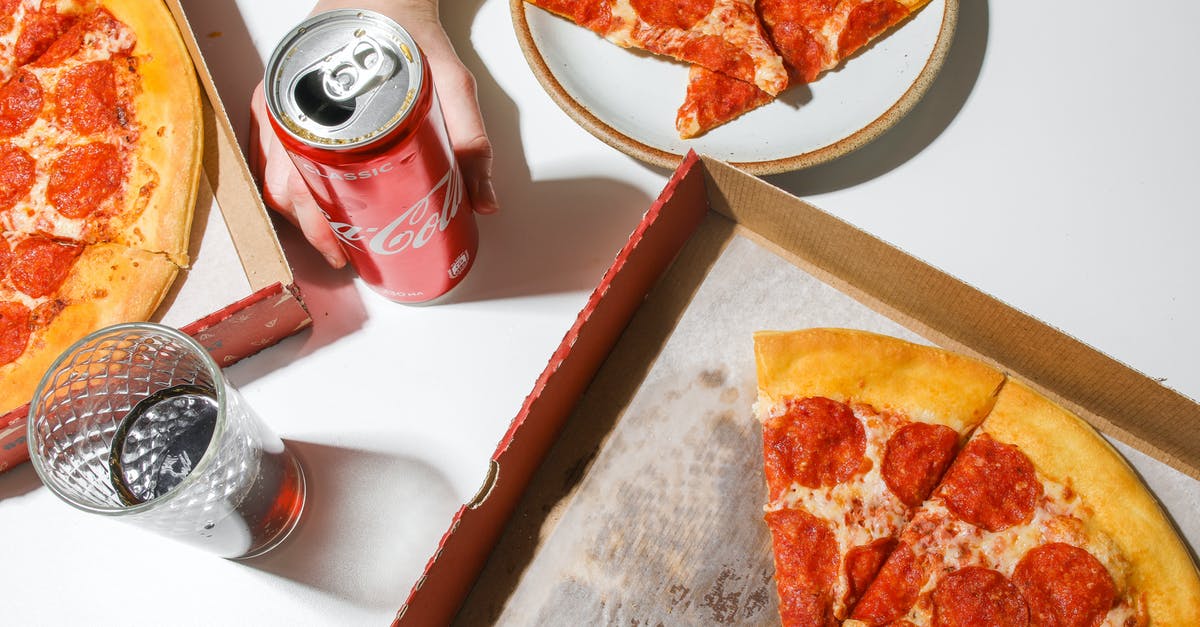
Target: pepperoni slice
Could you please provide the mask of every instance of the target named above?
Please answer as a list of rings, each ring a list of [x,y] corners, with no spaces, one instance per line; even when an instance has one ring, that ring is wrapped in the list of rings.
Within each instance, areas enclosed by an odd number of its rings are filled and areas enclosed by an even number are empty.
[[[772,41],[788,67],[790,80],[808,83],[814,80],[827,63],[825,45],[816,35],[833,13],[838,0],[816,0],[809,2],[795,2],[791,0],[760,0],[757,5],[762,15],[764,24]]]
[[[41,112],[44,98],[40,82],[33,73],[25,69],[19,69],[0,89],[0,137],[11,137],[22,133],[31,126]]]
[[[73,67],[62,76],[54,87],[54,99],[59,120],[68,128],[82,135],[87,135],[110,130],[117,127],[119,123],[117,101],[116,74],[110,61],[95,61]]]
[[[887,443],[881,465],[882,477],[893,493],[908,507],[916,507],[926,500],[952,459],[958,443],[958,432],[946,426],[917,422],[906,425],[894,433]]]
[[[764,467],[772,498],[779,496],[794,481],[811,488],[840,484],[852,476],[863,467],[866,442],[864,427],[848,405],[822,397],[788,399],[784,414],[764,422]]]
[[[918,560],[907,543],[901,542],[890,555],[874,580],[852,612],[851,617],[874,626],[889,624],[907,614],[915,603],[928,576],[924,560]]]
[[[70,218],[86,218],[103,202],[117,192],[123,179],[123,171],[116,147],[108,143],[95,142],[72,147],[56,159],[52,165],[47,190],[47,200],[63,215]]]
[[[114,56],[127,53],[133,48],[134,42],[133,38],[128,36],[128,29],[111,14],[107,9],[99,8],[86,16],[75,21],[68,30],[55,40],[33,63],[36,66],[48,67],[53,66],[70,57],[80,50],[88,40],[93,38],[103,41],[121,41],[124,45],[120,49],[113,51]]]
[[[665,2],[653,0],[630,0],[631,5],[644,22],[653,26],[688,30],[711,13],[714,5],[713,0],[677,0],[673,2]]]
[[[837,624],[832,614],[832,598],[829,592],[834,582],[839,558],[836,542],[828,523],[803,510],[783,509],[765,513],[764,518],[771,532],[775,558],[776,579],[779,598],[779,613],[784,625],[832,626]]]
[[[983,625],[991,627],[1025,627],[1030,624],[1028,608],[1017,587],[1002,574],[994,570],[974,566],[960,569],[945,576],[938,584],[932,595],[934,627],[973,627]]]
[[[8,241],[2,237],[0,237],[0,283],[6,277],[11,263],[12,251]]]
[[[45,52],[56,39],[68,30],[74,20],[74,16],[59,14],[54,7],[46,7],[44,2],[43,7],[38,12],[25,14],[22,19],[23,28],[15,44],[13,52],[17,65],[23,65],[33,60]]]
[[[1051,543],[1031,549],[1018,563],[1013,574],[1013,580],[1028,603],[1034,624],[1047,627],[1094,627],[1101,623],[1111,608],[1115,597],[1115,586],[1109,572],[1097,558],[1084,549],[1062,543]]]
[[[1037,504],[1043,494],[1043,488],[1036,476],[1033,465],[1027,456],[1014,446],[998,442],[985,434],[969,441],[948,471],[938,492],[950,510],[961,519],[989,531],[997,531],[1030,521]]]
[[[6,211],[10,209],[27,196],[35,181],[36,167],[35,161],[21,148],[8,144],[1,144],[0,149],[0,212]]]
[[[908,16],[910,10],[895,0],[871,0],[855,7],[848,16],[845,26],[839,36],[838,52],[839,58],[845,58],[879,34]]]
[[[57,291],[66,278],[82,250],[79,246],[62,243],[40,237],[30,237],[17,244],[11,261],[10,276],[11,283],[20,291],[34,298],[38,298],[52,294]]]
[[[23,304],[12,302],[0,302],[0,366],[11,363],[25,351],[30,335],[29,317],[31,313]]]
[[[855,547],[849,550],[844,559],[848,585],[845,601],[845,607],[853,607],[865,591],[887,558],[895,548],[897,542],[895,538],[881,538],[868,544]]]

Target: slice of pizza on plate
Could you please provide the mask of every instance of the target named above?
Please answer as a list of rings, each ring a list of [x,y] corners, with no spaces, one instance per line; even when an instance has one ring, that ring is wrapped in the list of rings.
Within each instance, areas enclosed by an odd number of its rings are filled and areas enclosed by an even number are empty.
[[[845,618],[895,544],[897,535],[938,481],[968,434],[990,410],[1005,376],[979,362],[938,349],[865,332],[834,329],[813,329],[793,332],[758,332],[754,337],[759,392],[754,414],[762,424],[764,471],[769,494],[764,517],[772,536],[780,615],[785,625],[831,625]]]
[[[759,0],[757,7],[769,39],[782,57],[792,85],[811,83],[823,73],[836,67],[849,57],[905,20],[930,0]],[[677,112],[676,128],[682,138],[696,137],[773,100],[772,95],[750,88],[731,74],[714,72],[709,68],[693,66],[690,70],[685,100]]]
[[[896,546],[853,611],[848,625],[1045,625],[1080,626],[1200,625],[1200,579],[1188,552],[1156,501],[1119,454],[1085,422],[1022,385],[1009,379],[1001,391],[994,408],[951,465],[938,487],[905,528]]]
[[[531,4],[568,19],[623,47],[638,48],[698,65],[752,84],[768,94],[777,94],[788,85],[788,76],[782,60],[769,42],[756,14],[753,0],[526,0]]]

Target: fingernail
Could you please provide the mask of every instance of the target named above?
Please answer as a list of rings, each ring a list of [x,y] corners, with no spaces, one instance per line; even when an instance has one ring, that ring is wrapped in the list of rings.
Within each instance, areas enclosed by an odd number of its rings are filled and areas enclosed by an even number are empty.
[[[335,256],[331,254],[324,255],[324,256],[328,264],[335,269],[339,269],[343,267],[346,263],[345,259]]]

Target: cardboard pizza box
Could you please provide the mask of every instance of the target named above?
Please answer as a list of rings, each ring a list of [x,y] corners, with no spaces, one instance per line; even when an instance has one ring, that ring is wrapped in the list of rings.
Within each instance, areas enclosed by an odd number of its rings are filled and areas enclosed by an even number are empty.
[[[719,161],[692,155],[684,160],[592,294],[495,451],[487,480],[477,496],[458,511],[393,625],[459,624],[604,623],[640,624],[775,623],[769,534],[757,520],[766,496],[761,477],[761,430],[752,413],[756,384],[750,334],[755,330],[832,326],[855,327],[940,346],[988,362],[1051,397],[1101,430],[1147,480],[1196,550],[1200,527],[1188,498],[1200,485],[1200,434],[1180,426],[1200,423],[1200,405],[1072,338],[784,192]]]
[[[190,242],[190,265],[177,279],[153,320],[179,328],[198,339],[222,365],[228,365],[253,354],[312,324],[263,202],[238,145],[233,130],[183,10],[178,0],[164,0],[174,17],[189,50],[202,87],[204,135],[203,168]],[[0,417],[0,472],[29,459],[24,437],[27,406]]]

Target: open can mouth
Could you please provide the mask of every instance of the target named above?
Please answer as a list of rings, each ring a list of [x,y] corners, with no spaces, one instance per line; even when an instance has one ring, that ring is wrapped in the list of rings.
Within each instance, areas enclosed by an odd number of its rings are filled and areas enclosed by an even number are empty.
[[[272,53],[264,77],[268,110],[286,132],[302,143],[319,148],[349,149],[366,144],[386,134],[406,119],[424,86],[424,60],[414,40],[400,25],[383,15],[367,10],[339,9],[312,16],[288,33]]]

